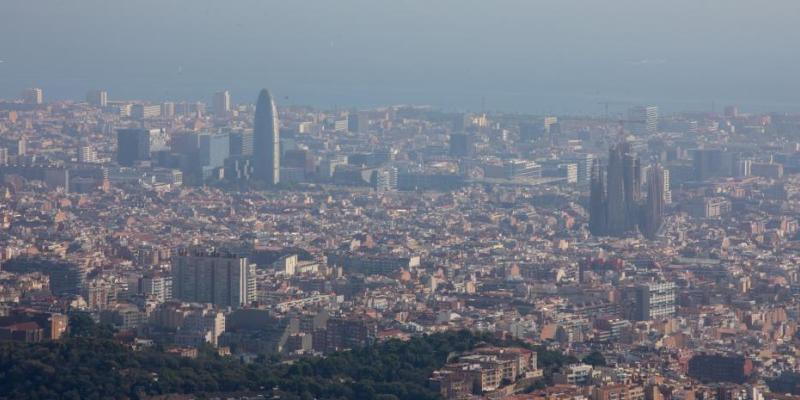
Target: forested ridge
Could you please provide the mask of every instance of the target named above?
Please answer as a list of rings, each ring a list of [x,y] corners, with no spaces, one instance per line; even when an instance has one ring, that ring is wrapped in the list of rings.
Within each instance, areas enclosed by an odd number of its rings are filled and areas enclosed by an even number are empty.
[[[0,399],[98,399],[103,398],[142,399],[165,394],[192,394],[201,398],[220,393],[243,393],[277,395],[282,399],[436,399],[439,395],[428,388],[427,381],[432,372],[445,364],[449,355],[467,351],[484,342],[500,345],[511,344],[496,339],[489,335],[460,331],[417,337],[407,341],[391,340],[365,348],[331,354],[325,357],[310,357],[283,364],[276,357],[259,359],[251,363],[244,363],[232,357],[221,357],[207,348],[195,359],[182,357],[154,349],[134,351],[112,339],[100,336],[83,336],[66,338],[59,341],[29,344],[7,342],[0,344]],[[548,370],[573,359],[537,347],[541,365]]]

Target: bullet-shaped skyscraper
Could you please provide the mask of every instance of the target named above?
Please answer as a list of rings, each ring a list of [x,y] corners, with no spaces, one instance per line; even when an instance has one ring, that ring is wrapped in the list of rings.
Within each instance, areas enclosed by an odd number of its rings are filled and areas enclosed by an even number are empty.
[[[277,110],[275,103],[269,91],[265,89],[262,89],[257,100],[254,123],[254,147],[253,151],[254,169],[255,178],[271,185],[277,185],[280,181],[280,128]]]

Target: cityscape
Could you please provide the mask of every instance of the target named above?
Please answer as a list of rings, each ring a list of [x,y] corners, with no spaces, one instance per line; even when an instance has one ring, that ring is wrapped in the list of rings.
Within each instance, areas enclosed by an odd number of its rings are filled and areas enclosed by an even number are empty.
[[[302,106],[276,88],[254,86],[245,92],[222,86],[200,98],[139,98],[92,85],[81,98],[51,97],[46,84],[0,99],[0,399],[290,399],[735,400],[799,400],[800,394],[800,112],[752,110],[735,102],[681,111],[649,101],[599,100],[591,113],[517,112],[482,106],[464,109],[417,104]]]

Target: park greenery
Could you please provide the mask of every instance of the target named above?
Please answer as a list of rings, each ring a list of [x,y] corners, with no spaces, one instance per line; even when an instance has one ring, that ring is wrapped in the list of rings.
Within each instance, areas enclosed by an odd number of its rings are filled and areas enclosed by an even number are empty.
[[[267,398],[278,396],[282,399],[371,399],[379,400],[402,399],[437,399],[439,394],[429,389],[427,382],[433,371],[444,366],[449,357],[471,350],[482,343],[524,346],[538,351],[540,364],[548,374],[561,365],[575,360],[544,348],[498,339],[488,334],[465,331],[451,332],[416,337],[407,341],[391,340],[363,348],[335,353],[322,357],[309,357],[284,363],[277,357],[262,357],[252,362],[243,362],[235,357],[221,357],[211,349],[203,349],[197,358],[186,358],[154,348],[135,351],[114,339],[108,329],[79,316],[74,319],[73,331],[69,337],[56,341],[29,344],[10,342],[0,343],[0,399],[106,399],[144,399],[169,394],[190,394],[199,398],[222,395],[247,395],[264,394]]]

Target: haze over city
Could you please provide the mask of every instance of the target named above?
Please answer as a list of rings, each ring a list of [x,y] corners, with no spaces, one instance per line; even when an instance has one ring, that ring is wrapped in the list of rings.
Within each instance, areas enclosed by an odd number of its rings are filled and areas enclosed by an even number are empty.
[[[80,97],[87,86],[107,87],[113,95],[151,100],[204,100],[211,91],[231,89],[236,101],[252,101],[242,93],[253,87],[267,86],[291,103],[321,106],[373,106],[404,103],[427,104],[449,109],[480,111],[482,96],[488,109],[511,112],[600,114],[599,101],[656,102],[668,111],[710,110],[712,104],[739,104],[758,111],[787,111],[798,104],[795,66],[800,62],[800,55],[792,50],[800,38],[796,20],[800,12],[794,0],[759,2],[733,0],[611,1],[420,1],[238,1],[231,3],[207,0],[113,2],[93,0],[75,2],[7,0],[0,15],[0,61],[0,95],[10,96],[29,86],[45,86],[54,100]]]
[[[800,150],[799,7],[794,1],[672,0],[543,1],[169,0],[4,0],[0,6],[0,399],[253,400],[800,400]]]

